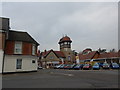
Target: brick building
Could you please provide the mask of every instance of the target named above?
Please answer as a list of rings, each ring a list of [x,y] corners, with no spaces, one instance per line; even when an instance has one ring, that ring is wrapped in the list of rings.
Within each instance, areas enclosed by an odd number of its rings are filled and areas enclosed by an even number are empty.
[[[2,65],[1,63],[2,67],[2,73],[20,72],[29,71],[37,71],[38,64],[37,63],[38,58],[37,57],[37,46],[40,44],[36,42],[27,32],[23,32],[19,31],[9,30],[9,25],[6,27],[8,27],[6,31],[3,29],[2,28],[2,32],[5,32],[1,34],[3,35],[1,36],[5,37],[1,39],[3,40],[2,43],[2,48],[4,49],[2,49],[4,53],[2,57],[4,57],[1,59]],[[4,19],[9,23],[9,19],[3,18],[5,19],[1,18],[1,19],[5,20]],[[3,25],[0,25],[1,26],[5,25],[6,24],[1,24]]]
[[[101,53],[97,51],[92,51],[92,49],[85,49],[85,51],[84,49],[82,53],[79,53],[79,60],[81,63],[93,61],[102,63],[106,62],[110,64],[111,63],[113,62],[120,63],[120,54],[119,56],[120,50],[117,52],[103,52]]]
[[[43,52],[41,52],[40,57],[40,61],[38,62],[42,62],[42,66],[45,67],[52,67],[59,64],[71,64],[75,62],[75,55],[71,48],[71,44],[72,42],[70,38],[66,35],[67,36],[62,37],[59,41],[58,43],[60,47],[60,51],[55,51],[51,49],[51,50],[46,51],[46,50]]]

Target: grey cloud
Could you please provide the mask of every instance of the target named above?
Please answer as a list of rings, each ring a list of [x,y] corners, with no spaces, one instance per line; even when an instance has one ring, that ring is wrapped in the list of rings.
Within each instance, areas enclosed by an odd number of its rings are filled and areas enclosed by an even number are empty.
[[[118,31],[117,26],[118,28],[118,22],[117,24],[118,17],[117,3],[64,3],[36,3],[28,3],[23,2],[25,3],[3,3],[3,15],[7,17],[10,17],[11,21],[11,28],[18,29],[22,29],[30,33],[40,44],[40,49],[42,50],[46,49],[50,49],[52,48],[58,50],[59,47],[58,44],[59,39],[61,38],[63,34],[68,34],[68,36],[70,36],[73,41],[72,46],[72,48],[78,51],[80,51],[87,47],[91,47],[94,49],[96,49],[100,47],[109,49],[113,48],[117,49],[118,45],[117,35]]]

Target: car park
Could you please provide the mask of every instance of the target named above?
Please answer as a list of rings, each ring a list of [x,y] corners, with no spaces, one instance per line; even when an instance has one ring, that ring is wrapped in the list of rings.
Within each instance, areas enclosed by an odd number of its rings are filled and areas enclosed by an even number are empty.
[[[82,71],[83,67],[84,64],[78,64],[73,68],[76,70],[80,70],[81,69]]]
[[[105,62],[104,64],[103,62],[102,68],[105,69],[109,69],[110,68],[109,64]]]
[[[119,69],[120,68],[118,64],[116,63],[111,63],[110,68],[113,69]]]
[[[96,69],[99,70],[100,69],[100,65],[97,63],[95,63],[92,67],[92,69]]]
[[[83,67],[83,69],[89,69],[89,70],[93,67],[89,64],[85,64]]]

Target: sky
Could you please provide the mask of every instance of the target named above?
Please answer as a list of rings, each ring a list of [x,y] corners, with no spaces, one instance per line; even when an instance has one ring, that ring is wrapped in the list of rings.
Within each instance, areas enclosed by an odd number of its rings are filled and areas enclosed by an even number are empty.
[[[91,49],[96,50],[99,48],[106,48],[109,52],[109,50],[114,48],[118,51],[118,3],[116,2],[3,2],[2,5],[2,16],[5,17],[10,18],[10,26],[12,30],[24,31],[29,33],[40,45],[39,47],[40,51],[49,50],[51,49],[55,50],[59,50],[59,47],[58,43],[61,38],[65,35],[69,36],[71,38],[72,42],[72,50],[76,50],[78,52],[82,51],[86,48],[93,48]]]

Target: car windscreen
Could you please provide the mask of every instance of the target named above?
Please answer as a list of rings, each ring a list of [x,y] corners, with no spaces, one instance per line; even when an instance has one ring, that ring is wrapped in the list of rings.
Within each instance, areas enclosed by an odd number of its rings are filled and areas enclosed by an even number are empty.
[[[85,64],[84,66],[89,66],[89,64]]]
[[[118,66],[118,64],[116,63],[111,64],[114,66]]]
[[[99,64],[94,64],[94,66],[99,66]]]
[[[79,64],[74,67],[79,67],[81,65]]]
[[[108,65],[108,63],[104,63],[103,65]]]

